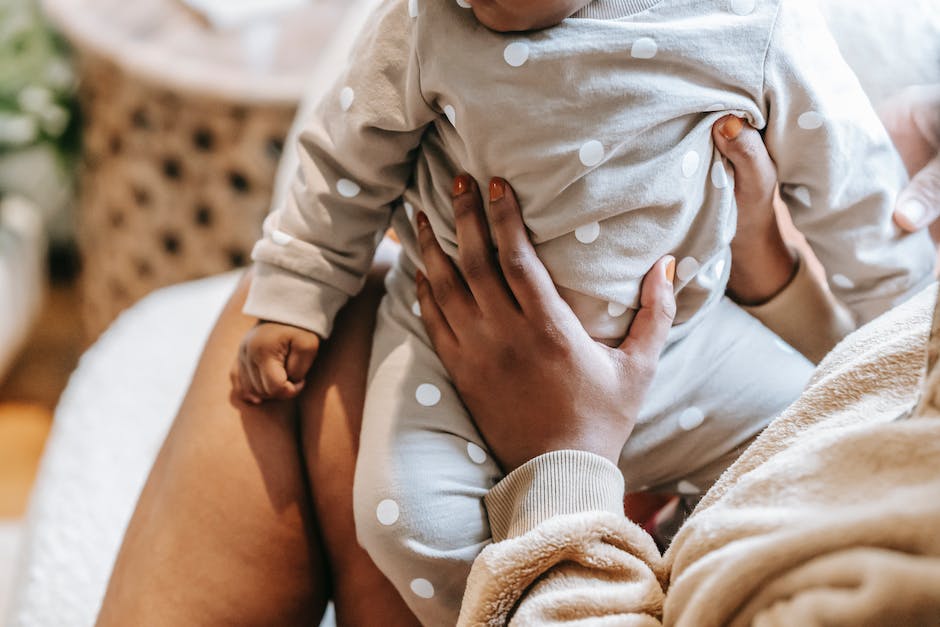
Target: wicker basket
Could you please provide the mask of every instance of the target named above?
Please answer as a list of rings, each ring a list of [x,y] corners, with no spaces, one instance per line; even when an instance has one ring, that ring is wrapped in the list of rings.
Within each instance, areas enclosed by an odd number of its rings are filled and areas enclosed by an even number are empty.
[[[156,288],[245,265],[268,209],[277,163],[310,69],[345,9],[343,0],[320,0],[271,18],[239,28],[215,29],[180,2],[169,0],[46,0],[45,10],[76,48],[80,78],[79,96],[83,114],[83,153],[77,230],[82,262],[83,316],[89,339],[96,337],[123,309]]]

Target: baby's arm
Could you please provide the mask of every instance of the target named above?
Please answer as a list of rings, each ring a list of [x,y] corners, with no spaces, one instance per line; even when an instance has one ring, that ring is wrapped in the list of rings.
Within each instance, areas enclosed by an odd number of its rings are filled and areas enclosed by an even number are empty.
[[[778,167],[782,196],[790,209],[796,226],[805,236],[826,270],[833,293],[848,306],[859,324],[864,324],[909,297],[932,280],[934,252],[926,232],[904,235],[891,219],[895,201],[907,180],[905,169],[888,136],[855,77],[841,57],[815,4],[804,0],[782,1],[765,63],[764,97],[768,115],[765,139],[768,150]]]
[[[288,345],[310,347],[314,355],[320,339],[328,337],[338,310],[361,289],[377,246],[389,222],[392,204],[400,198],[413,172],[415,153],[426,127],[440,115],[422,99],[414,39],[415,25],[406,0],[396,0],[379,5],[354,47],[348,70],[324,97],[298,138],[299,166],[286,201],[265,220],[264,236],[253,249],[254,273],[244,312],[263,321],[243,342],[238,368],[243,389],[256,391],[262,398],[281,398],[295,395],[312,359],[300,360],[307,368],[287,363]],[[277,370],[271,363],[271,355],[285,356]],[[260,373],[267,373],[266,381],[259,381]],[[250,373],[257,372],[252,386]]]

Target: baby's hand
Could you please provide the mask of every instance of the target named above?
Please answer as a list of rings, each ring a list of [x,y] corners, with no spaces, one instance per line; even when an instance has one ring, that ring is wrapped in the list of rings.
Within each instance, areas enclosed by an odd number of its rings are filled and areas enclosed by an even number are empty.
[[[289,325],[262,321],[246,334],[240,345],[239,353],[230,375],[236,397],[253,404],[258,404],[265,400],[283,400],[296,397],[303,388],[306,376],[318,352],[320,338],[312,332]]]

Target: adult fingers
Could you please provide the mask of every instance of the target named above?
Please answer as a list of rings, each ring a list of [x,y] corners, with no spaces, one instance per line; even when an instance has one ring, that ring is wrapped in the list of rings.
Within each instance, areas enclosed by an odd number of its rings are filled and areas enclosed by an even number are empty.
[[[537,255],[528,235],[515,194],[507,182],[500,178],[493,178],[490,183],[490,199],[488,217],[496,241],[500,266],[505,279],[520,306],[529,313],[545,313],[559,310],[557,306],[561,299],[547,270]]]
[[[451,370],[452,360],[457,353],[458,342],[454,333],[447,321],[445,316],[435,300],[429,282],[419,270],[416,277],[416,286],[418,301],[420,308],[420,316],[433,347],[447,369]]]
[[[940,215],[940,153],[916,174],[906,189],[899,195],[894,214],[895,221],[904,230],[914,232],[934,222]]]
[[[771,204],[777,181],[776,167],[768,153],[759,132],[740,118],[729,115],[720,119],[713,127],[713,138],[720,153],[728,159],[734,169],[735,177],[735,195],[739,206],[752,206],[756,203],[767,202]],[[724,173],[715,169],[712,174],[713,178],[720,180]]]
[[[440,246],[425,214],[421,212],[417,215],[418,237],[421,253],[426,269],[426,274],[435,300],[453,328],[462,328],[473,321],[477,307],[462,280],[457,273],[453,263]]]
[[[648,366],[651,374],[655,371],[655,365],[664,346],[676,314],[676,305],[673,287],[675,275],[675,257],[667,256],[658,261],[644,278],[641,289],[640,308],[631,325],[627,336],[619,348],[631,359],[638,360]]]
[[[481,310],[498,313],[512,305],[512,299],[497,267],[491,238],[482,205],[479,188],[471,177],[464,173],[454,179],[452,202],[454,211],[458,246],[458,261],[463,278]]]

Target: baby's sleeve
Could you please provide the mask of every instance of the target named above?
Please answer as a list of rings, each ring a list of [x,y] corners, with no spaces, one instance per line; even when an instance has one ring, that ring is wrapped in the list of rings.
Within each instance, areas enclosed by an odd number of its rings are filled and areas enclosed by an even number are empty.
[[[415,156],[425,129],[439,114],[426,103],[421,93],[414,32],[416,19],[410,15],[407,0],[382,2],[358,38],[347,69],[336,84],[325,93],[311,118],[304,125],[295,146],[299,153],[299,164],[291,182],[290,192],[265,221],[264,234],[253,249],[254,273],[244,312],[262,319],[301,327],[325,337],[330,334],[336,313],[362,286],[378,244],[389,223],[393,204],[401,197],[412,175]]]
[[[856,77],[842,58],[820,12],[812,0],[782,0],[765,59],[763,103],[767,112],[765,143],[778,168],[782,196],[791,211],[795,225],[803,233],[825,269],[833,293],[851,310],[858,324],[864,324],[914,294],[932,280],[934,250],[926,232],[905,235],[895,226],[892,216],[896,198],[907,182],[906,170]]]

